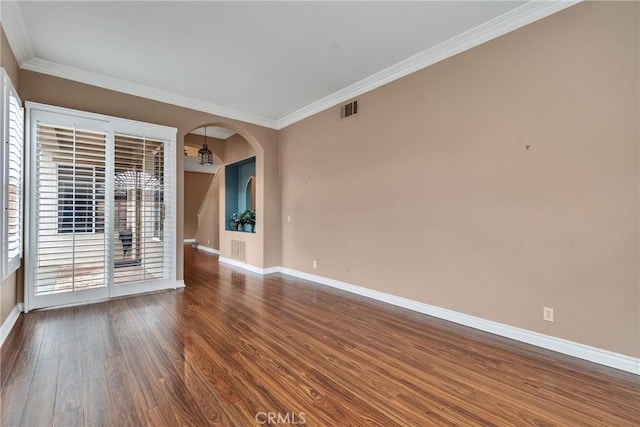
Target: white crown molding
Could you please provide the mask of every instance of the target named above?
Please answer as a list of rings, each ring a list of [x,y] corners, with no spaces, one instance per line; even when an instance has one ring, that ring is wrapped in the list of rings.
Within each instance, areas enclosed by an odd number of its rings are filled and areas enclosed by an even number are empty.
[[[71,67],[34,57],[24,23],[17,2],[3,2],[2,24],[20,67],[24,69],[146,98],[278,130],[355,97],[491,40],[579,3],[582,0],[569,0],[549,1],[532,0],[521,6],[422,52],[278,119],[274,119],[229,108],[201,100]]]
[[[287,268],[280,267],[279,271],[285,274],[373,299],[449,321],[508,338],[564,354],[635,374],[640,376],[640,359],[602,349],[539,333],[461,313],[378,291],[324,277]]]
[[[2,324],[0,328],[0,348],[6,339],[13,328],[19,317],[20,313],[24,311],[24,307],[22,303],[18,303],[12,310]]]
[[[265,117],[229,108],[201,100],[180,95],[154,88],[114,78],[37,58],[32,58],[24,63],[21,68],[32,71],[79,82],[124,93],[174,105],[196,110],[269,128],[275,128],[276,120]]]
[[[28,35],[19,6],[17,1],[1,1],[1,23],[17,62],[20,67],[26,62],[34,56],[32,50]]]
[[[560,11],[581,2],[581,0],[541,1],[534,0],[456,36],[349,86],[278,119],[276,129],[281,129],[301,120],[370,91],[460,53]]]

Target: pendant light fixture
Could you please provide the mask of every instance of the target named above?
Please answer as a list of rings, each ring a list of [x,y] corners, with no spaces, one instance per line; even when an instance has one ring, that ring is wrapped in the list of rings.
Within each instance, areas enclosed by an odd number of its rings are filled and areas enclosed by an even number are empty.
[[[203,146],[198,152],[199,163],[202,165],[209,164],[213,164],[212,157],[212,153],[208,148],[208,147],[206,143],[206,125],[204,128],[204,141]]]

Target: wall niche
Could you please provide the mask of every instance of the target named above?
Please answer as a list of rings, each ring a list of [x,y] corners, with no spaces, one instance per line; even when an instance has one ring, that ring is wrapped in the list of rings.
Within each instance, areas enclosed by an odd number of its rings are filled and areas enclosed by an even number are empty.
[[[256,189],[256,156],[231,164],[225,166],[225,206],[226,222],[225,229],[228,231],[255,232]]]

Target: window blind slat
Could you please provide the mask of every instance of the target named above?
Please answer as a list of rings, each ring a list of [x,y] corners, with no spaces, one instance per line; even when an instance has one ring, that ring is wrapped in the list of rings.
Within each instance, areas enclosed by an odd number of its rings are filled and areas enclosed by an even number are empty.
[[[3,151],[3,194],[2,199],[3,219],[2,223],[3,237],[2,245],[3,245],[2,265],[0,269],[3,273],[3,278],[18,268],[22,254],[22,233],[23,223],[22,206],[23,202],[22,198],[23,164],[23,147],[24,141],[23,136],[24,114],[21,102],[3,69],[2,98],[4,119]]]
[[[36,295],[74,291],[90,288],[107,286],[105,264],[107,249],[107,241],[104,235],[104,210],[100,205],[104,206],[104,191],[97,191],[99,187],[104,187],[107,133],[88,131],[76,128],[40,123],[37,127],[37,149],[38,155],[36,159],[38,196],[36,210],[36,219],[38,246],[36,274]]]

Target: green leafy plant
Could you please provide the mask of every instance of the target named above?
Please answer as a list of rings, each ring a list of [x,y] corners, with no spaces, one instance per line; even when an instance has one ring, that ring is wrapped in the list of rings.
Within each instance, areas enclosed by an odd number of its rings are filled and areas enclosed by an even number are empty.
[[[230,222],[232,226],[234,229],[237,228],[238,224],[242,224],[241,216],[242,216],[239,212],[235,212],[231,214],[230,218]]]
[[[246,225],[251,225],[251,226],[255,225],[255,210],[246,210],[242,212],[234,212],[230,217],[230,222],[233,229],[242,229]]]
[[[255,225],[255,210],[245,210],[241,215],[241,223],[244,225],[248,224],[251,225]]]

